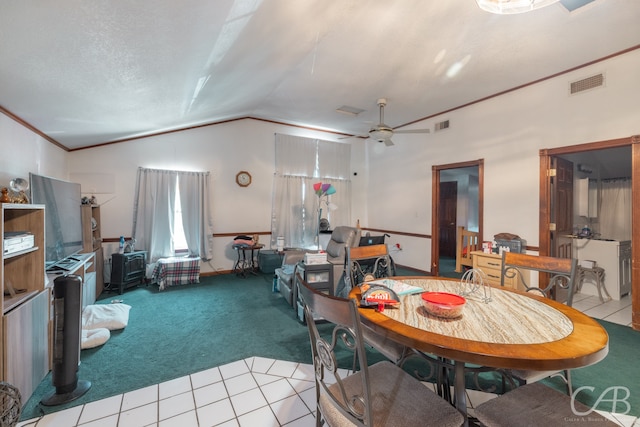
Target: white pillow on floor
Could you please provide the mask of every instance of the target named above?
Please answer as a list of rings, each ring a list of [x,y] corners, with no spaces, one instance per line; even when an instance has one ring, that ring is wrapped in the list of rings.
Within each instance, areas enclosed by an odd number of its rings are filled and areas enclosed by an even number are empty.
[[[125,328],[128,323],[129,313],[131,306],[121,303],[116,303],[112,304],[101,304],[89,305],[83,310],[82,317],[82,329],[90,329],[105,328],[109,330],[113,330]]]
[[[89,329],[83,329],[82,332],[81,349],[87,349],[96,347],[104,344],[110,337],[110,331],[105,328]]]

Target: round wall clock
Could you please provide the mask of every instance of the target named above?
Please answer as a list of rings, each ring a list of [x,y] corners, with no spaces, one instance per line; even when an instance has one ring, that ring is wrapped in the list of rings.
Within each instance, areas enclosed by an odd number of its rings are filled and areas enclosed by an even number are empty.
[[[250,185],[251,184],[252,178],[249,172],[245,171],[241,171],[237,173],[236,178],[236,183],[242,187],[246,187]]]

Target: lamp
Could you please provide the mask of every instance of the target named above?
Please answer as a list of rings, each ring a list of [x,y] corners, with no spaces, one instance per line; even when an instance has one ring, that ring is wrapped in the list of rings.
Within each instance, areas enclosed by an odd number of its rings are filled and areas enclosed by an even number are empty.
[[[328,201],[328,196],[336,193],[335,187],[331,184],[324,184],[320,182],[314,184],[313,187],[315,192],[318,197],[318,203],[317,214],[318,222],[316,232],[316,241],[318,252],[321,250],[320,245],[320,238],[319,240],[321,218],[322,214],[322,197],[327,197],[324,201],[327,206],[327,210],[333,210],[338,207]]]
[[[514,14],[527,12],[547,6],[557,2],[558,0],[476,0],[479,7],[483,10],[491,13],[500,14]]]

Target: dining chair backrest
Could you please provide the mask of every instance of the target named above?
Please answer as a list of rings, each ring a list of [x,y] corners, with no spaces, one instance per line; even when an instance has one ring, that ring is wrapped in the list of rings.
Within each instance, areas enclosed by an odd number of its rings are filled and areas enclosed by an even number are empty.
[[[321,293],[311,288],[298,272],[297,279],[300,283],[299,292],[304,301],[306,322],[309,330],[316,384],[316,392],[317,402],[322,402],[321,395],[346,418],[353,423],[360,426],[369,426],[373,415],[369,385],[369,378],[368,365],[359,316],[355,299],[344,299]],[[349,352],[348,361],[355,354],[358,359],[360,370],[361,385],[355,395],[352,388],[347,389],[343,381],[347,376],[347,371],[338,369],[339,356],[335,353],[343,351]],[[314,313],[333,325],[330,336],[321,336],[314,320]]]
[[[575,278],[577,269],[577,260],[569,258],[560,258],[545,256],[539,256],[514,252],[503,252],[502,263],[501,285],[504,286],[505,279],[514,277],[518,274],[527,292],[534,292],[546,297],[557,298],[559,290],[565,290],[567,294],[565,302],[567,306],[571,306],[573,302]],[[534,271],[542,274],[542,277],[538,277],[538,286],[533,286],[525,282],[521,273],[524,270]]]
[[[346,267],[349,277],[351,286],[356,286],[368,280],[392,276],[393,270],[391,258],[386,244],[371,245],[347,248]]]

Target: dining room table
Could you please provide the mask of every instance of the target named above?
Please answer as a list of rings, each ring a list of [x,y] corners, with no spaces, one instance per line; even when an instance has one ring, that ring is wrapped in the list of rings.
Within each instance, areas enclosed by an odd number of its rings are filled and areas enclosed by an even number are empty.
[[[359,304],[359,312],[362,322],[381,335],[420,353],[449,361],[452,367],[454,402],[468,424],[465,379],[466,366],[479,366],[504,370],[515,369],[546,371],[559,371],[592,365],[604,359],[608,352],[608,335],[605,329],[594,319],[571,307],[543,296],[507,288],[471,285],[460,280],[430,276],[404,276],[387,278],[384,283],[415,287],[413,292],[398,295],[399,304],[384,306]],[[428,312],[424,306],[421,296],[423,292],[441,292],[463,295],[466,301],[460,316],[455,318],[438,317]],[[348,296],[361,302],[363,292],[359,286],[354,286]]]

